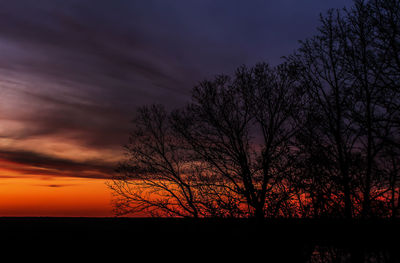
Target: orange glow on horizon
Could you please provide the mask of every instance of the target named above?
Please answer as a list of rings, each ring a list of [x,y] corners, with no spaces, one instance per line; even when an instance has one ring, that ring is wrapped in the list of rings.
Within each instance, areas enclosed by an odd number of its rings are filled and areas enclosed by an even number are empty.
[[[102,179],[97,179],[66,177],[61,177],[41,175],[29,175],[19,174],[13,171],[0,168],[0,176],[2,177],[0,183],[0,216],[27,216],[88,217],[102,217],[113,216],[111,202],[111,192],[105,184],[106,180]]]

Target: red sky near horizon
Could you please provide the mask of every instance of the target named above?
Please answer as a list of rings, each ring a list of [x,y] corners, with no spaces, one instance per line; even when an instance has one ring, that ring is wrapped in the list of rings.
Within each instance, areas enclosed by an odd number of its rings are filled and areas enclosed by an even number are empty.
[[[11,164],[0,160],[0,167],[7,167],[5,168],[0,168],[0,216],[21,217],[21,216],[38,217],[36,216],[45,217],[49,216],[62,217],[106,217],[113,216],[111,202],[112,198],[106,184],[107,179],[91,178],[85,178],[66,176],[58,176],[30,173],[22,173],[16,170],[7,169]],[[31,169],[26,166],[26,170]]]

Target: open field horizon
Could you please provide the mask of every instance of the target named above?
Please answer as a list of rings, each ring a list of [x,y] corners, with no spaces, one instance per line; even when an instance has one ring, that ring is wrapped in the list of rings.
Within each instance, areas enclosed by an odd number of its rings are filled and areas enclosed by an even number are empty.
[[[8,218],[0,217],[0,241],[23,244],[31,242],[35,244],[69,244],[81,249],[86,246],[97,247],[119,248],[124,251],[131,251],[139,255],[158,252],[157,257],[162,257],[170,259],[183,254],[198,254],[199,258],[218,257],[232,258],[245,256],[256,259],[262,257],[268,260],[279,262],[325,262],[317,260],[321,253],[330,253],[334,256],[346,258],[348,253],[356,253],[373,258],[380,255],[388,260],[378,262],[399,262],[400,258],[399,246],[400,220],[338,220],[328,219],[324,220],[308,219],[267,219],[263,222],[249,219],[201,219],[155,218],[16,218]],[[118,253],[117,257],[126,255]],[[312,257],[315,261],[307,261]]]

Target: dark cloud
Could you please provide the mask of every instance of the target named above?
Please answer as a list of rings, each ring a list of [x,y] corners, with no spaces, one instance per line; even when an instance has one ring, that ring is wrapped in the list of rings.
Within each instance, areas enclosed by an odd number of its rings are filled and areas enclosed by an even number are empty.
[[[272,3],[268,1],[177,1],[170,2],[158,1],[64,1],[59,0],[35,2],[20,0],[13,3],[3,1],[0,24],[0,35],[20,45],[24,51],[30,53],[29,57],[24,53],[22,57],[16,52],[13,57],[20,70],[59,81],[69,81],[78,87],[87,87],[89,94],[95,94],[93,99],[103,103],[106,98],[113,102],[137,104],[163,98],[159,94],[170,93],[175,98],[174,103],[185,98],[180,96],[188,94],[193,85],[209,75],[229,70],[243,63],[252,63],[262,60],[268,60],[274,63],[279,62],[279,58],[295,49],[297,41],[314,32],[319,13],[330,7],[341,7],[350,0],[334,1],[324,1],[312,0],[300,3],[293,0],[286,0]],[[3,67],[9,67],[9,61],[3,61]],[[104,93],[93,92],[92,87]]]
[[[175,93],[173,97],[179,97],[185,87],[190,89],[191,83],[185,83],[185,79],[179,79],[179,73],[171,56],[167,55],[162,56],[155,54],[155,46],[150,43],[144,43],[142,33],[138,33],[135,28],[129,28],[129,34],[121,31],[119,24],[111,23],[105,18],[100,15],[106,10],[96,10],[88,11],[88,6],[82,5],[77,6],[72,4],[63,8],[46,1],[47,6],[34,6],[28,5],[20,10],[13,5],[11,10],[3,9],[0,24],[1,36],[12,42],[8,44],[19,46],[9,57],[8,61],[3,60],[2,67],[20,71],[40,77],[40,81],[61,83],[74,92],[78,92],[89,97],[94,103],[105,103],[123,105],[147,102],[163,93]]]
[[[53,96],[38,93],[34,93],[28,90],[23,90],[19,93],[35,103],[43,110],[30,112],[26,115],[19,118],[20,121],[24,123],[26,127],[18,132],[15,132],[7,136],[8,138],[19,139],[54,135],[65,136],[87,146],[99,148],[117,147],[119,148],[126,138],[122,135],[127,135],[129,131],[130,121],[134,116],[127,112],[112,106],[66,100]]]
[[[34,186],[39,186],[53,188],[59,188],[64,187],[75,186],[71,184],[44,184],[42,185],[36,185]]]
[[[115,169],[114,164],[108,164],[98,160],[86,161],[79,162],[52,156],[47,156],[43,154],[33,152],[23,151],[0,150],[0,160],[6,161],[10,163],[7,167],[8,169],[12,169],[22,174],[29,175],[64,176],[77,177],[100,178],[104,179],[109,178],[113,175]]]

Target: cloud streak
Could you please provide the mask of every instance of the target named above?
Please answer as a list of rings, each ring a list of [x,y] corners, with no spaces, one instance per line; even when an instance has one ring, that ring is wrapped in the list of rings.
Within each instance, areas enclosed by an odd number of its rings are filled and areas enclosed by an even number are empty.
[[[114,172],[114,168],[113,164],[107,164],[102,161],[95,160],[83,162],[79,162],[66,159],[58,158],[51,156],[47,156],[43,154],[25,151],[14,151],[0,150],[0,160],[2,160],[2,168],[4,168],[15,171],[23,175],[35,175],[56,176],[79,177],[105,179],[110,178]]]
[[[37,185],[35,186],[39,186],[51,188],[57,188],[66,187],[73,186],[75,185],[67,184],[45,184],[41,185]]]

